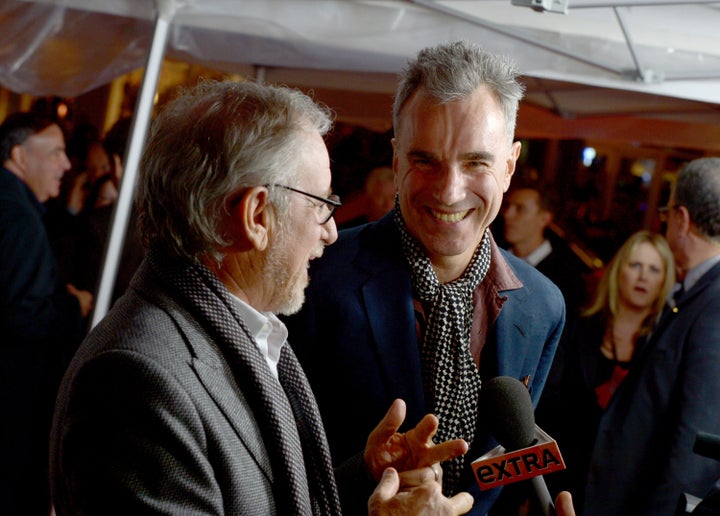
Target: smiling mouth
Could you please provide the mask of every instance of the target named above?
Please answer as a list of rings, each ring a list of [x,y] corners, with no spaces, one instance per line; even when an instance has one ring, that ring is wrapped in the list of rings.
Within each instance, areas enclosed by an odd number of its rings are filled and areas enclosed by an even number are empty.
[[[471,210],[460,211],[462,212],[449,213],[441,212],[433,210],[430,210],[431,215],[437,220],[444,222],[453,223],[459,222],[465,218],[470,211]]]

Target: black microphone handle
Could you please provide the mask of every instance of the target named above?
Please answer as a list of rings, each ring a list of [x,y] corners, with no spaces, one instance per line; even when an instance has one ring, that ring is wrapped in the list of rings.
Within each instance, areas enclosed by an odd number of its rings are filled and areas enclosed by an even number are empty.
[[[531,484],[542,512],[542,516],[554,516],[556,515],[554,503],[551,497],[546,484],[542,475],[531,478],[530,480]]]
[[[704,432],[697,432],[693,449],[694,453],[698,454],[711,459],[720,460],[720,435],[717,435]]]

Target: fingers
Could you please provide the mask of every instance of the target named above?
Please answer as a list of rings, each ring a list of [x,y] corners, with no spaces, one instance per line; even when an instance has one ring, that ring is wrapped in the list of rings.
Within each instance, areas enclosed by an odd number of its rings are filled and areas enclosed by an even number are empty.
[[[417,487],[425,483],[432,482],[437,482],[441,484],[442,480],[442,467],[436,463],[430,466],[404,471],[399,474],[400,480],[400,485],[402,489]]]
[[[460,439],[445,442],[435,445],[432,440],[437,430],[439,424],[437,417],[431,414],[427,414],[413,429],[408,432],[408,436],[411,441],[421,445],[426,445],[427,449],[423,450],[422,458],[418,456],[418,467],[429,465],[436,462],[442,462],[450,460],[467,452],[468,446],[464,440]]]
[[[424,458],[424,464],[430,464],[440,462],[444,462],[465,454],[468,450],[469,446],[466,441],[459,439],[455,439],[438,444],[427,449]]]
[[[566,491],[562,491],[564,492],[560,492],[556,498],[555,504],[555,508],[557,516],[575,516],[574,507],[572,501],[572,497],[570,493]]]
[[[435,464],[431,467],[420,468],[416,470],[399,474],[392,468],[388,468],[384,471],[380,480],[368,503],[368,514],[372,516],[388,515],[437,516],[454,516],[466,513],[472,509],[473,499],[471,495],[465,492],[457,494],[451,498],[443,497],[440,484],[441,478],[441,472],[439,464]],[[407,478],[417,485],[408,486],[403,483]]]
[[[411,432],[415,434],[415,438],[419,441],[430,442],[438,429],[439,422],[436,416],[427,413]]]
[[[473,496],[466,492],[461,492],[448,499],[454,514],[465,514],[471,510],[474,502]]]
[[[81,311],[82,317],[86,317],[93,308],[93,297],[92,293],[82,290],[78,290],[74,285],[67,283],[66,288],[67,292],[77,298]]]
[[[434,474],[434,481],[438,483],[441,483],[442,475],[442,469],[439,464],[435,463],[430,466],[430,467]]]
[[[389,501],[397,494],[400,486],[400,480],[397,471],[392,468],[387,468],[384,471],[380,480],[368,502],[368,506],[369,514],[374,514],[379,513],[379,508]]]
[[[397,431],[405,418],[406,412],[406,406],[404,401],[400,399],[396,399],[392,404],[383,418],[380,422],[370,434],[368,440],[368,444],[380,443],[384,443],[390,439]]]

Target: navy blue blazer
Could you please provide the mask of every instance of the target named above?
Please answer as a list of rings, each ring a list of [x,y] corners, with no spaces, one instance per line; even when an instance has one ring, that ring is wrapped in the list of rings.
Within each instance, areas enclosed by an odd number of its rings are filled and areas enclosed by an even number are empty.
[[[677,312],[670,311],[662,317],[650,339],[637,353],[632,367],[616,392],[601,420],[594,450],[586,492],[585,514],[642,515],[672,515],[682,491],[702,498],[720,476],[720,462],[694,454],[692,450],[696,434],[701,431],[720,435],[720,264],[716,264],[678,301]]]
[[[384,415],[394,399],[401,398],[408,404],[404,428],[412,428],[429,410],[424,398],[410,274],[391,213],[378,222],[341,232],[337,243],[327,248],[323,257],[312,264],[306,302],[301,312],[287,320],[290,333],[289,341],[301,361],[317,398],[325,425],[334,461],[337,465],[364,448],[367,436]],[[497,292],[505,300],[501,313],[489,330],[481,360],[481,375],[485,379],[500,375],[522,378],[529,375],[531,396],[536,404],[545,382],[565,320],[564,301],[558,288],[532,267],[500,250],[522,285],[519,289]],[[479,423],[482,444],[469,452],[473,460],[496,444],[482,427],[484,414]],[[484,514],[498,493],[480,495],[477,491],[476,514]],[[468,472],[467,489],[476,486],[475,478]]]

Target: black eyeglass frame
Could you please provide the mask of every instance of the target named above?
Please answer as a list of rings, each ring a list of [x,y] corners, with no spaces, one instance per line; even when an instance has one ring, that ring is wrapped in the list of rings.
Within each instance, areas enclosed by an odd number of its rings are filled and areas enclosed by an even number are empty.
[[[324,226],[333,216],[337,208],[342,206],[339,196],[334,194],[327,198],[315,195],[295,188],[280,184],[266,184],[265,187],[268,188],[273,187],[280,188],[303,195],[307,197],[324,203],[328,206],[329,212],[328,216],[319,223]]]

